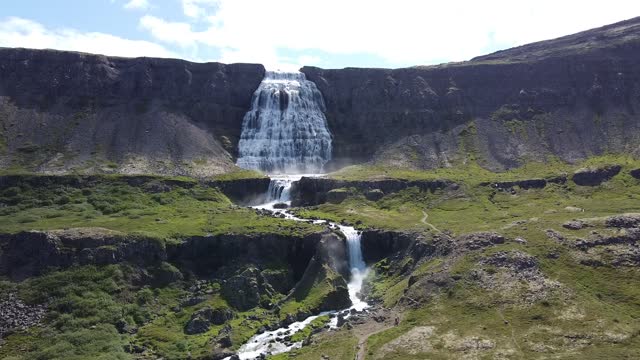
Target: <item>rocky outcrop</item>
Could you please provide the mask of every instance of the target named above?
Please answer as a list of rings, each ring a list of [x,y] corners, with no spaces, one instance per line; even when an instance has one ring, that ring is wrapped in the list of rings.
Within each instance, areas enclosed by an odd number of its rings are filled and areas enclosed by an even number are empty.
[[[39,172],[63,173],[72,170],[90,173],[103,172],[180,174],[202,176],[225,172],[232,169],[243,116],[249,108],[252,95],[266,72],[262,65],[243,64],[195,63],[175,59],[121,58],[61,51],[0,48],[0,134],[6,147],[0,154],[0,168],[18,165]]]
[[[625,214],[621,215],[617,215],[609,217],[605,220],[605,224],[607,227],[622,228],[633,228],[640,227],[640,214]]]
[[[497,244],[501,244],[505,242],[505,237],[501,235],[494,232],[477,232],[473,233],[462,235],[456,238],[456,244],[470,250],[476,250]]]
[[[307,206],[321,204],[328,201],[328,193],[337,189],[354,189],[360,192],[368,192],[373,190],[377,190],[387,194],[394,193],[410,187],[416,187],[424,191],[428,191],[432,192],[450,187],[455,188],[456,184],[446,180],[412,180],[390,179],[362,181],[340,180],[328,178],[314,177],[303,177],[298,181],[293,183],[291,191],[292,201],[292,206]]]
[[[422,169],[445,166],[475,158],[485,168],[500,170],[521,165],[527,159],[541,159],[552,156],[571,162],[607,152],[639,155],[640,123],[636,119],[640,109],[637,80],[640,75],[640,18],[634,19],[565,37],[498,52],[459,63],[398,69],[374,69],[352,68],[326,70],[313,67],[301,68],[307,78],[315,83],[325,99],[327,120],[333,137],[333,161],[328,168],[373,160],[382,164]],[[18,166],[40,172],[64,173],[72,169],[82,172],[157,173],[203,176],[232,170],[243,117],[266,70],[260,65],[245,64],[193,63],[181,60],[143,58],[129,59],[51,50],[0,49],[0,135],[7,147],[0,152],[0,167]]]
[[[577,185],[584,186],[595,186],[599,185],[604,182],[609,180],[615,176],[619,173],[621,169],[621,165],[611,165],[598,168],[587,168],[578,170],[573,174],[572,179]]]
[[[22,232],[14,234],[0,234],[0,274],[18,280],[41,274],[50,268],[67,268],[74,265],[104,265],[125,262],[153,267],[154,282],[164,283],[179,280],[180,272],[174,265],[181,270],[203,275],[211,275],[223,266],[235,263],[267,264],[278,262],[284,262],[290,266],[289,273],[275,279],[288,279],[291,275],[294,280],[287,280],[290,284],[301,277],[309,262],[316,252],[322,235],[318,233],[303,237],[274,234],[234,235],[217,235],[185,238],[182,242],[166,244],[158,239],[127,235],[115,231],[99,228],[79,228],[63,230]]]
[[[248,178],[228,180],[209,181],[205,182],[208,186],[217,187],[229,198],[236,203],[243,204],[256,201],[256,199],[260,202],[266,193],[269,187],[270,179],[267,177],[257,177],[255,178]]]
[[[559,176],[546,179],[530,179],[510,181],[496,182],[489,183],[485,182],[480,184],[482,186],[488,186],[495,189],[503,191],[508,191],[512,190],[516,186],[522,189],[528,190],[529,189],[541,189],[546,187],[548,183],[562,184],[566,183],[566,176]]]
[[[374,190],[370,190],[365,193],[365,198],[370,201],[377,201],[384,197],[384,195],[385,195],[383,191],[379,189],[372,189]]]
[[[275,263],[285,263],[289,266],[295,281],[299,280],[311,259],[315,255],[320,241],[323,235],[318,232],[302,237],[292,235],[272,234],[253,234],[241,235],[231,234],[191,237],[184,240],[179,244],[167,246],[168,259],[183,269],[187,269],[199,275],[210,275],[223,266],[235,263],[239,265],[244,264],[264,265]]]
[[[296,320],[301,320],[312,314],[325,311],[348,308],[351,304],[349,297],[346,279],[350,275],[347,260],[346,245],[343,239],[334,233],[329,232],[324,234],[318,246],[318,250],[314,255],[300,280],[283,303],[290,301],[302,301],[306,299],[307,304],[298,315],[288,314],[286,323],[290,323]],[[307,297],[313,292],[314,296],[310,301]]]
[[[245,311],[260,305],[268,309],[269,304],[261,304],[262,297],[271,298],[277,293],[257,268],[250,267],[235,275],[225,280],[222,287],[222,295],[230,305],[242,311]]]
[[[23,302],[15,292],[8,292],[0,296],[0,339],[16,331],[22,331],[34,326],[39,325],[44,319],[46,312],[46,306],[41,304],[37,305],[30,305]]]
[[[190,335],[203,333],[209,330],[211,325],[221,325],[234,318],[236,316],[231,309],[223,307],[213,309],[207,306],[193,313],[185,326],[184,332]]]
[[[42,232],[38,231],[22,232],[15,234],[0,234],[0,274],[19,280],[27,277],[41,274],[50,267],[66,268],[76,264],[81,265],[93,264],[98,265],[114,264],[126,261],[144,265],[159,264],[166,259],[166,253],[163,242],[153,239],[129,236],[115,231],[99,228],[79,228],[73,229]]]
[[[579,230],[584,228],[585,227],[590,226],[589,224],[581,220],[571,220],[566,222],[562,224],[562,226],[567,229],[572,230]]]
[[[346,189],[332,189],[326,193],[326,198],[327,202],[334,204],[338,204],[342,203],[345,199],[352,195],[350,191]]]
[[[639,154],[640,123],[636,120],[640,105],[636,80],[640,75],[640,65],[636,60],[640,54],[640,17],[623,22],[550,41],[541,42],[499,52],[460,63],[397,69],[366,69],[352,68],[327,70],[313,67],[302,68],[308,79],[315,82],[324,97],[328,123],[334,137],[334,166],[374,160],[378,163],[416,168],[435,168],[474,158],[483,166],[492,169],[508,169],[519,165],[526,159],[541,159],[550,155],[572,162],[603,152]]]

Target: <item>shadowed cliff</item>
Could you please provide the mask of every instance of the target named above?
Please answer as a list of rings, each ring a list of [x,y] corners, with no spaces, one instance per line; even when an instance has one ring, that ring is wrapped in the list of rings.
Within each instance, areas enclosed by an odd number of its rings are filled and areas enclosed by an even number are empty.
[[[0,54],[0,168],[55,173],[73,170],[87,173],[102,172],[179,174],[199,176],[226,172],[234,168],[232,158],[240,133],[243,116],[249,107],[252,94],[264,75],[263,65],[206,63],[198,64],[180,60],[144,58],[129,59],[61,51],[2,48]]]
[[[639,154],[638,142],[639,132],[637,112],[640,108],[640,66],[637,61],[640,56],[640,17],[627,21],[553,40],[535,43],[476,58],[467,62],[399,69],[365,69],[349,68],[331,71],[307,66],[302,69],[308,79],[314,81],[323,94],[327,108],[327,118],[334,137],[334,166],[374,159],[378,163],[416,168],[432,168],[475,159],[485,167],[497,170],[519,166],[523,161],[554,156],[572,162],[593,155],[607,153],[626,153]]]
[[[423,170],[474,161],[493,171],[516,167],[527,161],[557,158],[570,162],[605,153],[626,153],[639,156],[640,64],[640,17],[627,21],[552,40],[535,43],[476,58],[466,62],[398,69],[375,69],[353,68],[327,70],[311,67],[301,69],[323,94],[334,148],[331,169],[363,161]],[[0,168],[9,173],[18,171],[99,173],[106,172],[204,176],[232,171],[244,114],[265,72],[263,65],[206,63],[198,64],[179,60],[142,58],[130,59],[48,50],[0,49]]]

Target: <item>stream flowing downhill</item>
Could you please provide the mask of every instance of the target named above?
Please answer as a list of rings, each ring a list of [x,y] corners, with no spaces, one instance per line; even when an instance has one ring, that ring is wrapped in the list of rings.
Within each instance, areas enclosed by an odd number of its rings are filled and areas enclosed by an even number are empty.
[[[239,142],[237,165],[242,168],[258,170],[272,175],[265,202],[252,207],[272,211],[274,214],[293,221],[309,221],[275,205],[284,203],[288,207],[291,203],[290,191],[293,183],[303,176],[320,176],[326,163],[331,160],[332,150],[331,136],[324,113],[325,106],[322,95],[313,82],[306,80],[305,75],[298,72],[292,73],[268,71],[253,97],[251,110],[244,116],[241,138]],[[283,353],[302,346],[302,342],[293,343],[285,339],[302,330],[319,316],[330,315],[329,329],[337,328],[338,314],[347,319],[352,313],[364,311],[369,305],[358,297],[368,270],[363,260],[360,241],[361,233],[352,227],[337,224],[324,220],[313,220],[317,224],[326,224],[332,229],[341,231],[346,236],[351,277],[347,287],[352,305],[349,309],[337,309],[312,316],[284,327],[256,335],[239,348],[235,358],[244,360],[261,358],[265,356]]]
[[[331,317],[329,328],[334,330],[337,326],[337,317],[339,313],[346,319],[352,315],[352,310],[356,312],[363,312],[369,305],[358,297],[368,270],[363,260],[360,241],[361,233],[352,227],[338,224],[324,220],[313,220],[317,224],[326,224],[333,229],[338,229],[344,234],[347,240],[348,259],[351,272],[351,277],[348,283],[348,291],[352,306],[346,309],[325,312],[311,316],[301,321],[292,323],[288,326],[259,334],[253,337],[239,349],[237,356],[242,360],[257,359],[263,355],[274,355],[302,347],[302,342],[290,343],[284,339],[303,329],[319,316],[327,315]],[[272,211],[277,215],[283,214],[286,219],[294,221],[310,221],[299,217],[284,209],[273,208],[275,204],[282,203],[290,204],[290,191],[291,185],[302,177],[301,175],[282,176],[272,177],[267,196],[267,203],[252,206],[257,209],[264,209]]]

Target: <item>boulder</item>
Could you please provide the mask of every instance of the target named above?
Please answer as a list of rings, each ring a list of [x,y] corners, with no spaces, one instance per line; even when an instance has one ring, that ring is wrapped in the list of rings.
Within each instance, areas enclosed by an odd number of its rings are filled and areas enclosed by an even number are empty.
[[[374,189],[367,191],[365,194],[366,199],[372,201],[377,201],[384,197],[384,193],[382,190],[378,189]]]
[[[607,227],[624,228],[629,228],[640,227],[640,214],[626,214],[622,215],[618,215],[612,216],[606,219],[605,223]]]
[[[281,203],[277,203],[273,205],[273,208],[276,209],[286,209],[290,206],[286,203],[282,202]]]
[[[223,348],[228,348],[232,346],[233,344],[231,337],[232,333],[232,329],[229,325],[225,325],[219,332],[217,337],[216,338],[216,342]]]
[[[621,169],[621,165],[609,165],[604,167],[596,168],[584,168],[576,171],[573,175],[572,179],[577,185],[584,186],[595,186],[599,185],[604,182],[609,180],[615,176],[619,173]]]
[[[350,191],[349,191],[345,189],[334,189],[327,192],[327,201],[334,204],[339,204],[345,200],[349,195],[351,195]]]
[[[210,319],[212,324],[217,325],[221,325],[234,318],[235,316],[234,312],[230,309],[226,307],[220,307],[212,310]]]
[[[190,319],[185,326],[185,333],[190,334],[199,334],[208,331],[211,325],[221,325],[234,318],[235,316],[234,312],[230,309],[226,307],[220,307],[213,309],[207,306],[193,313]]]
[[[587,224],[580,220],[572,220],[564,223],[562,226],[567,229],[574,230],[578,230],[588,226]]]
[[[277,293],[265,279],[257,268],[249,267],[240,273],[228,279],[222,286],[222,295],[230,305],[242,311],[246,311],[259,305],[261,300],[261,296],[265,295],[270,298]]]
[[[640,179],[640,168],[636,169],[634,169],[630,171],[630,175],[635,178],[638,179]]]
[[[210,320],[210,316],[211,308],[204,308],[193,313],[190,319],[185,326],[184,332],[189,335],[199,334],[207,332],[210,328],[211,323]]]
[[[501,235],[494,232],[478,232],[462,235],[455,240],[464,245],[467,249],[471,250],[475,250],[486,247],[498,244],[501,244],[505,242],[505,238]]]

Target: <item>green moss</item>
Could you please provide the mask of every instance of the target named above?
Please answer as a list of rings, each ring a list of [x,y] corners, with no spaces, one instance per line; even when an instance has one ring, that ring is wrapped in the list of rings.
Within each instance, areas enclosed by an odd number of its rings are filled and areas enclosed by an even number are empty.
[[[304,235],[320,230],[318,226],[257,215],[253,210],[236,207],[218,189],[196,184],[192,179],[151,177],[141,185],[132,185],[136,182],[120,175],[100,176],[91,183],[79,186],[71,179],[55,178],[25,177],[20,186],[2,194],[0,202],[6,206],[0,209],[0,232],[11,233],[27,230],[44,230],[79,227],[100,227],[132,234],[136,234],[165,239],[178,239],[190,236],[227,233],[245,234],[250,233],[276,233],[294,235]],[[151,189],[158,185],[169,190],[163,193]]]
[[[218,181],[222,181],[237,180],[244,179],[263,178],[266,176],[258,171],[252,170],[248,170],[237,168],[236,170],[226,173],[218,175],[211,177],[211,180]]]
[[[336,332],[322,333],[314,337],[312,343],[299,349],[286,353],[268,357],[269,360],[283,360],[287,359],[310,360],[315,360],[320,359],[324,356],[330,359],[354,359],[356,354],[357,339],[352,332],[343,330]]]

